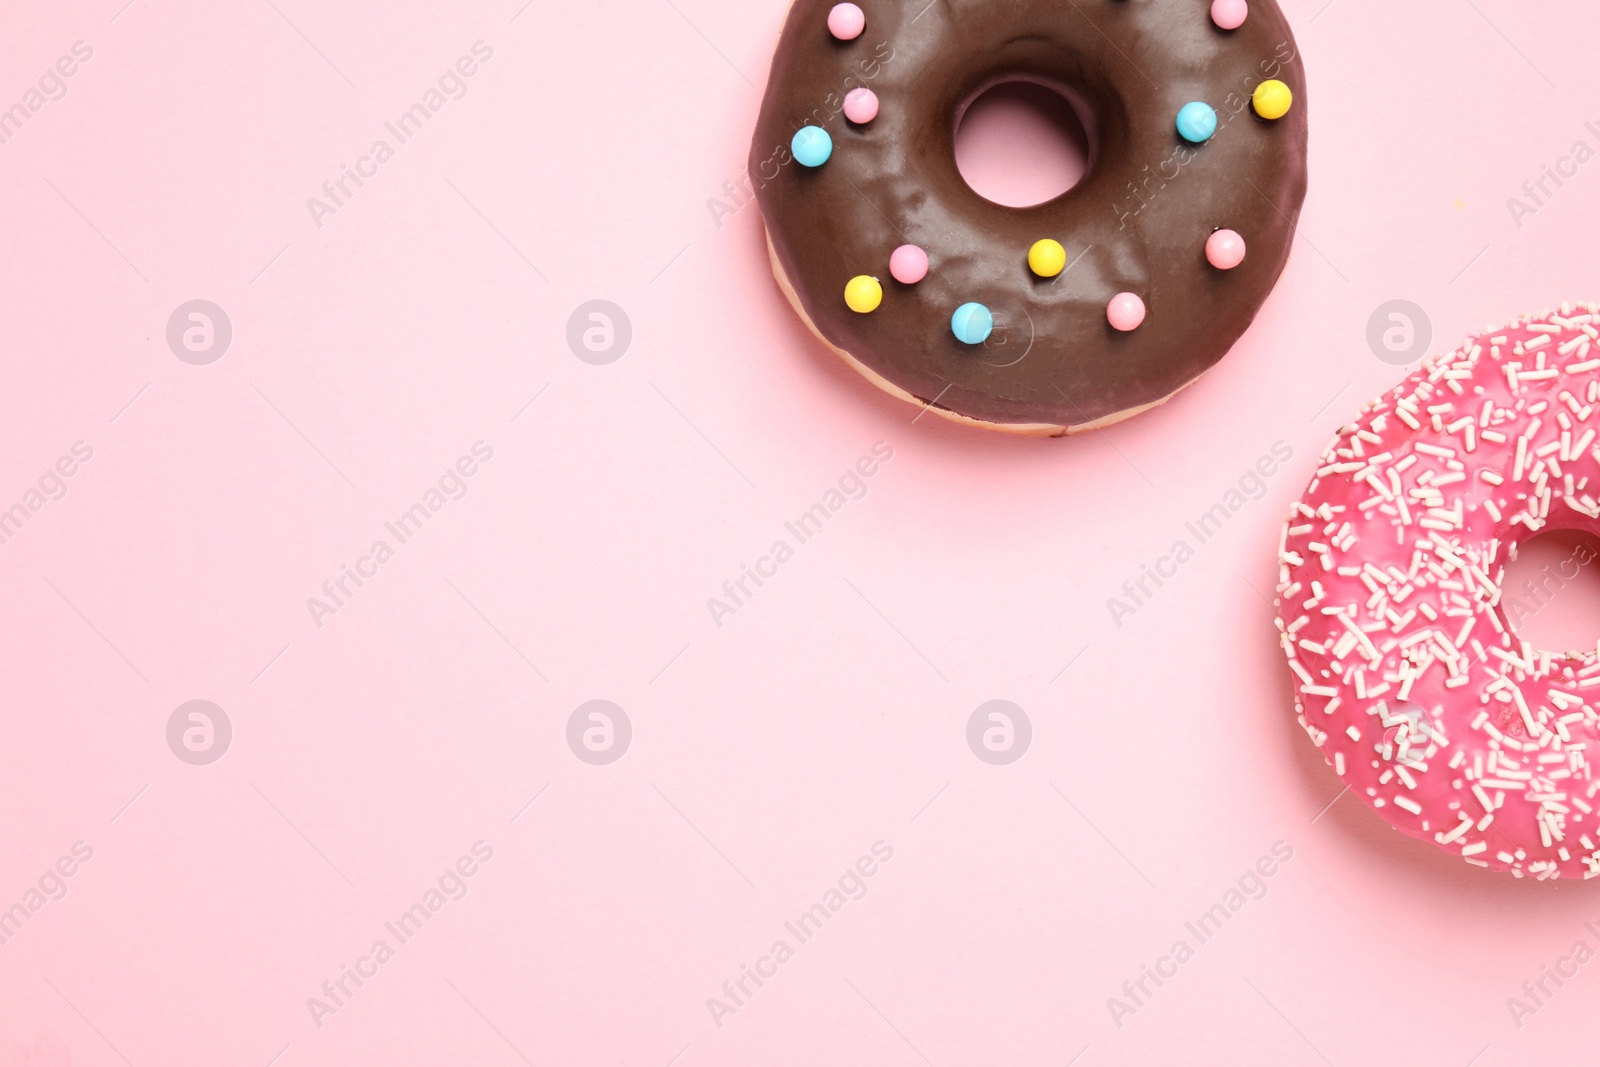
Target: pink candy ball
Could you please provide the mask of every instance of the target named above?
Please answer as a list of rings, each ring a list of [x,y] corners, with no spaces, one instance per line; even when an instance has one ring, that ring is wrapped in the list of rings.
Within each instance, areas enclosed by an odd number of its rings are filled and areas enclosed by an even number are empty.
[[[852,90],[846,95],[843,106],[844,115],[851,123],[864,124],[871,122],[879,112],[879,102],[875,92],[862,86]]]
[[[865,15],[862,9],[854,3],[837,3],[831,10],[828,17],[828,27],[832,35],[839,40],[853,40],[863,32],[865,27]]]
[[[1107,317],[1110,324],[1116,329],[1123,332],[1131,331],[1139,327],[1145,319],[1146,309],[1144,302],[1138,295],[1130,292],[1122,292],[1112,298],[1107,307]]]
[[[1213,0],[1210,11],[1212,20],[1219,28],[1230,31],[1236,29],[1246,21],[1248,14],[1247,0]]]
[[[1210,235],[1206,243],[1206,256],[1211,265],[1220,270],[1231,270],[1245,260],[1246,248],[1244,240],[1237,232],[1229,229],[1220,229]]]
[[[922,280],[928,272],[929,260],[926,252],[917,245],[905,244],[896,248],[890,256],[890,273],[898,281],[905,284],[914,284]]]

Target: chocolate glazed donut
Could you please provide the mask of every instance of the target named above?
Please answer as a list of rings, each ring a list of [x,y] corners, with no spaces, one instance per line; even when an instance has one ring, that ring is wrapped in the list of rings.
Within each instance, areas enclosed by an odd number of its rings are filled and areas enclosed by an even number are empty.
[[[1292,32],[1274,0],[1251,0],[1243,25],[1223,30],[1203,0],[858,0],[866,28],[847,40],[829,29],[833,0],[794,0],[775,55],[750,154],[749,171],[763,213],[773,271],[786,296],[816,334],[879,387],[949,418],[1016,433],[1055,436],[1108,424],[1165,401],[1221,359],[1252,321],[1285,266],[1306,187],[1307,124],[1304,79]],[[1090,155],[1082,181],[1053,200],[1026,209],[997,205],[972,192],[955,167],[954,131],[967,104],[995,83],[1020,80],[1048,84],[1072,102],[1089,135]],[[972,301],[991,311],[995,328],[982,343],[965,343],[952,328],[952,313]],[[889,255],[903,243],[922,247],[931,265],[924,279],[908,285],[889,276]],[[1223,270],[1208,260],[1207,240],[1217,230],[1235,230],[1248,250],[1242,264]],[[1198,100],[1215,111],[1215,133],[1199,144],[1178,133],[1180,108]],[[1052,278],[1030,270],[1029,249],[1045,237],[1064,245],[1067,268]],[[808,125],[826,130],[833,151],[817,166],[791,149],[796,133]],[[1131,330],[1112,327],[1107,306],[1125,292],[1142,299],[1146,317]],[[863,314],[845,302],[846,285],[860,276],[881,280],[881,301]],[[878,111],[869,122],[852,122],[843,114],[846,94],[862,86],[876,94]],[[1273,120],[1251,95],[1264,84],[1293,106]]]

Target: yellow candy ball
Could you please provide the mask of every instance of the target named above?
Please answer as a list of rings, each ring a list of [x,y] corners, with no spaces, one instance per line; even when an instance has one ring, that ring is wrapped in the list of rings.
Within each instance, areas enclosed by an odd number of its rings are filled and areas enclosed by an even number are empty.
[[[1264,119],[1273,120],[1279,119],[1290,111],[1293,101],[1292,91],[1284,82],[1277,80],[1267,80],[1258,85],[1253,94],[1252,101],[1255,112]]]
[[[852,278],[845,287],[845,300],[850,309],[859,313],[869,313],[877,309],[881,303],[883,294],[882,286],[876,277],[862,275]]]
[[[1067,259],[1065,249],[1059,242],[1052,239],[1041,239],[1032,245],[1028,254],[1028,265],[1037,276],[1049,278],[1059,275],[1065,267]]]

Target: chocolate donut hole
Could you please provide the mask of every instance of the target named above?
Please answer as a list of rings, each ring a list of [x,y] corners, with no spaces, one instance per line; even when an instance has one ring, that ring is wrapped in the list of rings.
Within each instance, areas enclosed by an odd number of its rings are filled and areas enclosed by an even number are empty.
[[[1093,154],[1087,105],[1070,90],[1032,79],[1012,79],[995,84],[976,94],[960,108],[955,119],[954,151],[957,170],[972,191],[990,202],[1009,207],[1030,207],[1058,198],[1078,184],[1087,172]]]

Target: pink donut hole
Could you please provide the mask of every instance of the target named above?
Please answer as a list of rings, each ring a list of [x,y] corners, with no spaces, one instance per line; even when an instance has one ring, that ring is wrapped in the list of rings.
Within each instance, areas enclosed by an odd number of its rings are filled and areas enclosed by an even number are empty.
[[[1122,292],[1113,297],[1107,307],[1107,319],[1112,327],[1124,333],[1137,329],[1145,319],[1146,309],[1144,302],[1138,295],[1130,292]]]
[[[905,244],[896,248],[892,253],[890,259],[890,272],[894,279],[905,284],[914,284],[922,280],[929,271],[929,259],[927,253],[921,247],[911,244]]]
[[[1248,14],[1247,0],[1213,0],[1210,11],[1213,22],[1221,29],[1230,31],[1236,29],[1246,21]]]
[[[1211,265],[1220,270],[1230,270],[1242,263],[1246,255],[1246,246],[1242,237],[1236,232],[1230,229],[1220,229],[1211,234],[1206,243],[1206,256]]]
[[[875,93],[868,88],[859,87],[852,90],[846,95],[843,106],[844,115],[851,123],[864,124],[871,122],[877,115],[879,110],[879,102]]]
[[[852,40],[861,35],[865,27],[865,14],[857,4],[847,2],[836,4],[831,10],[828,17],[828,27],[832,35],[839,40]]]

